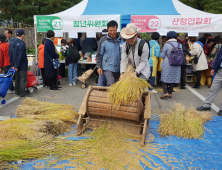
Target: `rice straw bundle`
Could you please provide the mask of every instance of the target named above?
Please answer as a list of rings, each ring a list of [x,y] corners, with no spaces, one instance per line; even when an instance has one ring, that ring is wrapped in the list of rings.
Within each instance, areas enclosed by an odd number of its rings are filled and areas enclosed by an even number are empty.
[[[15,140],[23,140],[27,139],[29,140],[33,140],[49,135],[57,135],[66,131],[67,131],[68,127],[64,122],[60,120],[56,120],[52,121],[53,120],[41,121],[36,121],[32,119],[14,118],[12,118],[7,120],[0,122],[1,131],[0,136],[0,142],[5,142]]]
[[[68,123],[74,123],[76,122],[78,117],[78,114],[75,110],[74,112],[74,108],[72,105],[60,104],[56,104],[48,102],[41,102],[35,99],[31,98],[26,98],[22,103],[22,105],[18,106],[17,110],[16,111],[16,116],[20,117],[21,118],[33,119],[42,120],[61,120]]]
[[[174,109],[165,114],[162,114],[158,117],[160,117],[160,124],[158,130],[159,133],[160,131],[161,136],[169,136],[174,135],[179,137],[190,138],[195,138],[193,139],[201,138],[204,132],[204,128],[203,124],[212,119],[212,116],[210,112],[206,112],[202,113],[203,112],[198,112],[195,108],[191,107],[189,109],[185,109],[185,108],[182,104],[178,103],[174,104]]]
[[[114,106],[118,106],[131,102],[138,101],[144,89],[146,89],[150,86],[148,82],[142,79],[132,75],[134,71],[134,69],[132,65],[128,65],[126,70],[124,74],[123,79],[120,80],[116,83],[111,86],[108,91],[108,96],[110,103],[114,105]]]

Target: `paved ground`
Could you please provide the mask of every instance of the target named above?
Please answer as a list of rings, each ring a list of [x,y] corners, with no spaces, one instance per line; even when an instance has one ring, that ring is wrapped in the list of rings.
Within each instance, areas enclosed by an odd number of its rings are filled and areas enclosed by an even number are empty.
[[[33,97],[38,99],[38,100],[51,102],[58,103],[72,104],[73,105],[78,109],[80,106],[87,90],[88,89],[81,89],[80,84],[82,83],[78,82],[76,86],[69,86],[68,82],[68,78],[65,78],[61,80],[61,86],[64,88],[60,91],[52,92],[48,89],[50,88],[43,87],[38,90],[38,92],[34,92],[29,95],[29,97]],[[159,93],[155,94],[152,95],[151,106],[154,112],[161,108],[164,110],[173,108],[174,103],[178,102],[183,104],[187,107],[193,106],[194,107],[201,106],[201,105],[203,101],[189,90],[190,89],[186,89],[182,90],[177,87],[173,90],[177,91],[173,94],[173,99],[167,99],[161,100],[160,97],[163,93],[161,86],[156,86],[155,90],[156,89]],[[6,98],[8,102],[9,103],[2,107],[0,105],[0,116],[11,116],[15,114],[15,109],[16,111],[17,106],[21,104],[21,101],[25,98],[17,98],[15,95],[9,94]],[[205,97],[206,97],[210,89],[206,86],[200,88],[202,89],[195,91],[198,93]],[[222,89],[213,103],[218,107],[219,107],[222,101]],[[95,85],[94,81],[96,77],[91,77],[91,78],[87,80],[87,84],[90,85]],[[213,109],[212,112],[213,115],[217,115],[217,114]],[[194,83],[189,83],[188,85],[192,87]]]

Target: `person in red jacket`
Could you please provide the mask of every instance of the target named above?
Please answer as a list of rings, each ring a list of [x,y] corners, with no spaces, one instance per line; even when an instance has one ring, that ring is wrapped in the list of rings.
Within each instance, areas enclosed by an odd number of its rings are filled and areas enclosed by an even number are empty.
[[[39,55],[38,66],[41,70],[42,77],[43,81],[43,87],[44,87],[48,86],[47,79],[45,73],[46,75],[44,67],[44,44],[46,39],[44,39],[42,40],[42,44],[40,44],[38,48],[39,50]]]
[[[6,36],[4,34],[0,33],[0,47],[1,55],[0,59],[1,57],[0,65],[2,65],[4,70],[4,74],[7,74],[8,72],[11,68],[9,56],[9,44],[10,43],[6,42]],[[7,94],[11,94],[15,93],[15,89],[13,85],[13,83],[11,83],[10,87],[7,93]],[[2,69],[1,67],[0,69]]]

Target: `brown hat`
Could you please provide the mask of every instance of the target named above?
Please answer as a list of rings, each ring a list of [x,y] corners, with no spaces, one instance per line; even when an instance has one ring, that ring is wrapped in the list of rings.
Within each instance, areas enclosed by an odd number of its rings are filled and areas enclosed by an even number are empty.
[[[136,25],[134,23],[131,23],[127,24],[127,26],[121,30],[120,35],[121,33],[121,37],[123,37],[125,39],[130,39],[131,38],[138,33],[141,29],[137,29]]]

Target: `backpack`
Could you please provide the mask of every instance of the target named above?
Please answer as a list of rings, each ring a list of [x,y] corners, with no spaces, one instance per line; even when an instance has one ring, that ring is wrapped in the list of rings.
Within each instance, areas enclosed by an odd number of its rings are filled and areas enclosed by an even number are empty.
[[[184,56],[183,49],[179,47],[181,45],[179,42],[177,47],[175,47],[172,43],[168,42],[173,48],[171,50],[170,56],[168,56],[169,62],[170,65],[173,66],[182,66],[184,60]]]
[[[77,62],[80,58],[80,55],[78,50],[77,47],[71,45],[69,48],[69,56],[68,54],[69,59],[73,62]]]
[[[141,40],[139,46],[138,50],[138,54],[141,58],[142,52],[143,47],[146,42],[145,40]],[[127,44],[126,51],[127,56],[129,53],[129,47]],[[148,46],[149,50],[150,48],[149,42],[147,42]],[[150,55],[150,50],[149,51],[149,57]]]

